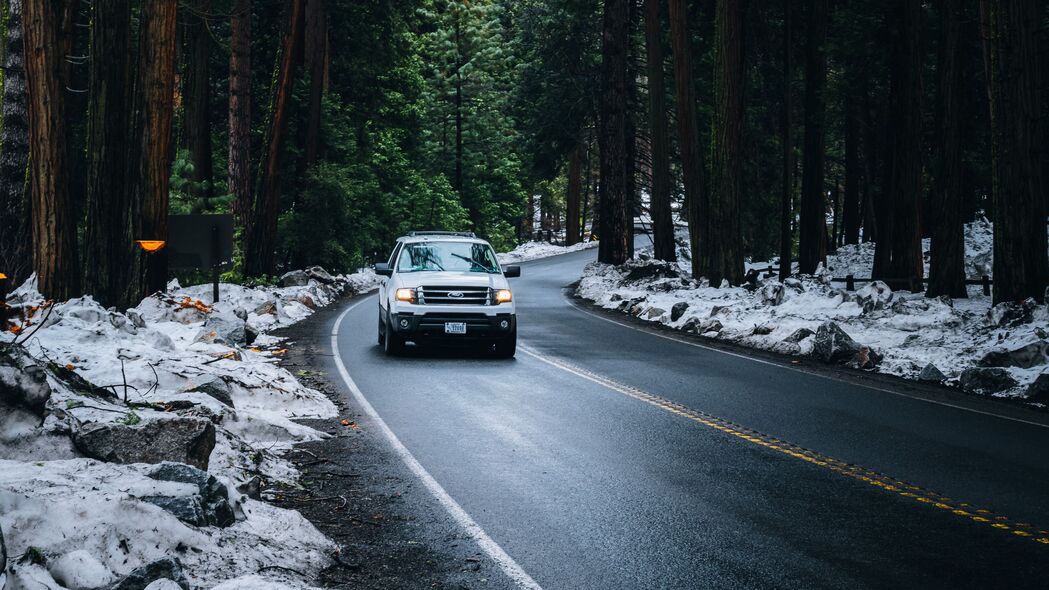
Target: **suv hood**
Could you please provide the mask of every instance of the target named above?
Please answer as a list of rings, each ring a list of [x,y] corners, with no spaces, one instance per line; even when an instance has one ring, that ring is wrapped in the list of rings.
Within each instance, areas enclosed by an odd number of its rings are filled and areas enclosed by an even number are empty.
[[[490,287],[494,289],[505,289],[509,287],[506,278],[501,274],[466,272],[421,271],[412,273],[397,273],[399,286],[411,288],[422,286],[449,286],[472,287]]]

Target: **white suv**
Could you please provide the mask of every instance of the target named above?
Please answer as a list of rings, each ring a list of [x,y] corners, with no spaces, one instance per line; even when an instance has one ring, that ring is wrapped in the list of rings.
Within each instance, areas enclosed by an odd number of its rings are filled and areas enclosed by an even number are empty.
[[[502,270],[490,244],[468,232],[412,232],[398,239],[388,262],[375,265],[376,274],[389,277],[379,288],[378,341],[388,355],[403,352],[405,342],[480,345],[502,358],[511,358],[515,355],[517,330],[514,299],[507,278],[520,276],[520,266],[510,266]]]

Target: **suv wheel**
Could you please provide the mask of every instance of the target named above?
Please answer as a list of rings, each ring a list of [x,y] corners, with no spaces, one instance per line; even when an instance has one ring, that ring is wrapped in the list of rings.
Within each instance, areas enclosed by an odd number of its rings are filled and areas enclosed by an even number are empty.
[[[496,341],[494,345],[494,355],[496,358],[507,359],[513,358],[516,353],[517,335],[515,327],[511,334]]]
[[[388,320],[385,326],[385,333],[383,339],[384,351],[387,356],[400,355],[403,351],[405,342],[403,338],[395,333]]]
[[[377,339],[378,345],[383,346],[385,345],[385,327],[380,313],[380,316],[378,321],[377,334]]]

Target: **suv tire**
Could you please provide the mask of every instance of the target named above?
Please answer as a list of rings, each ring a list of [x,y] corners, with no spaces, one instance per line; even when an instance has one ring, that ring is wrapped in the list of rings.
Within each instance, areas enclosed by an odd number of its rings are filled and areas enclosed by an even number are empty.
[[[513,331],[507,336],[498,340],[494,344],[494,357],[502,359],[509,359],[514,357],[516,353],[517,337],[516,327],[514,327]]]
[[[387,319],[385,332],[383,339],[384,352],[388,356],[393,356],[401,354],[404,350],[405,346],[404,338],[396,334],[388,320]]]

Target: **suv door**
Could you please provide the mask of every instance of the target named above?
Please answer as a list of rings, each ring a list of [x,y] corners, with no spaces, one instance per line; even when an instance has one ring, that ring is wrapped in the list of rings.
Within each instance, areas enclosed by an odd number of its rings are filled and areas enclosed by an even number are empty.
[[[385,309],[389,306],[383,305],[388,301],[387,296],[387,286],[392,277],[388,277],[383,279],[380,284],[379,293],[379,304],[381,309]],[[390,269],[395,272],[395,265],[402,243],[398,241],[389,259],[388,264]]]

